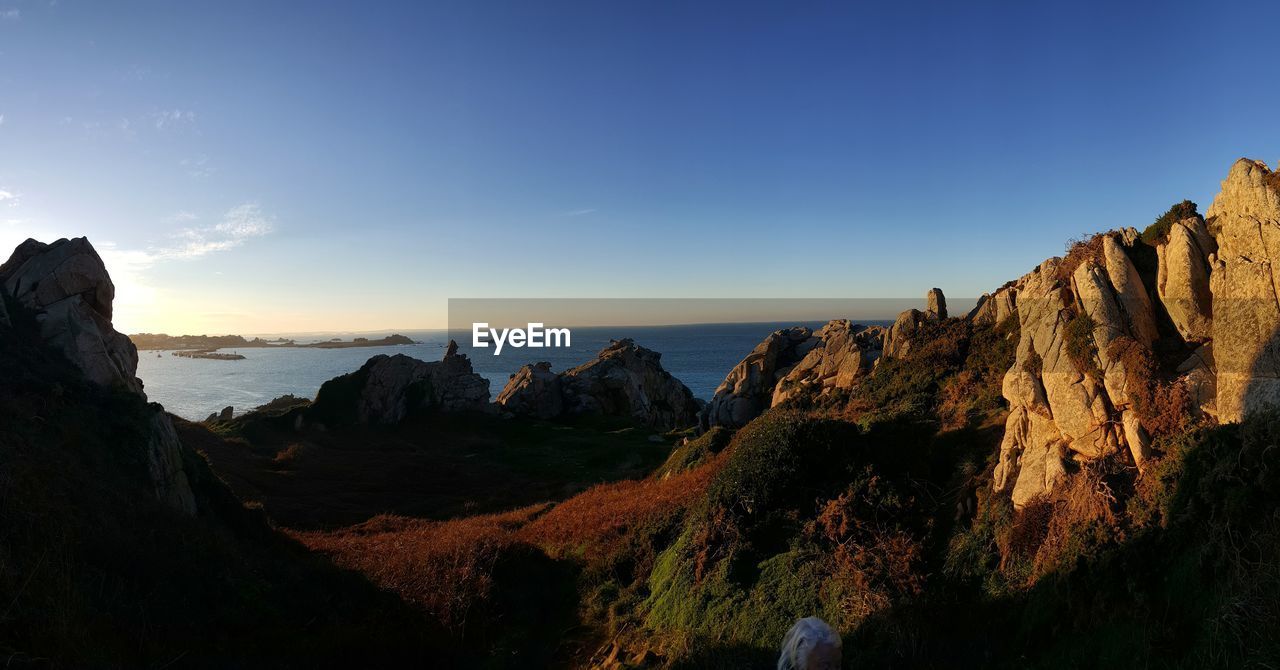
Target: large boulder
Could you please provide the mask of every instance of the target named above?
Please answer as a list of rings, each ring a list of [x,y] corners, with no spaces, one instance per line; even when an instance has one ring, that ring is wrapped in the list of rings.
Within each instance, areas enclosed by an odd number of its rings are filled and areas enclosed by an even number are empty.
[[[942,290],[936,287],[930,289],[926,295],[926,313],[930,316],[937,319],[944,319],[948,318],[946,300]]]
[[[661,354],[635,344],[631,339],[622,339],[611,343],[591,360],[563,373],[561,380],[566,414],[601,414],[611,416],[629,416],[649,426],[664,429],[692,426],[696,423],[700,405],[686,386],[662,368],[660,362]]]
[[[136,376],[137,350],[129,338],[115,330],[111,321],[115,289],[103,261],[86,238],[76,238],[47,244],[31,239],[22,243],[0,269],[0,321],[9,326],[10,320],[4,305],[10,299],[33,314],[44,343],[59,352],[79,370],[90,384],[134,394],[144,399],[143,384]],[[146,411],[146,449],[149,474],[156,498],[180,514],[193,515],[198,510],[184,465],[184,451],[169,417],[158,404],[150,404]]]
[[[552,377],[549,364],[526,365],[514,375],[500,394],[497,403],[502,410],[518,415],[552,418],[590,414],[630,418],[650,427],[664,430],[694,425],[701,406],[686,386],[661,367],[661,354],[635,344],[630,338],[612,342],[589,361]]]
[[[456,345],[452,341],[442,361],[426,362],[402,354],[390,355],[382,354],[370,358],[358,371],[329,380],[322,385],[308,414],[309,419],[329,425],[355,424],[374,425],[395,425],[413,412],[435,410],[447,412],[484,411],[489,407],[489,381],[473,371],[467,355],[457,353]]]
[[[857,381],[868,374],[881,355],[885,329],[880,326],[864,327],[843,318],[829,322],[813,336],[816,341],[802,360],[794,366],[775,386],[770,406],[777,406],[793,398],[810,393],[825,394],[837,390],[851,390]]]
[[[1238,421],[1256,409],[1280,404],[1280,311],[1280,207],[1280,177],[1260,161],[1240,159],[1233,166],[1206,215],[1209,231],[1217,239],[1217,254],[1210,256],[1210,290],[1212,297],[1212,337],[1216,374],[1217,412],[1221,421]]]
[[[1016,313],[1016,304],[1017,292],[1015,282],[1010,282],[993,293],[981,295],[973,309],[966,316],[975,323],[984,324],[998,324]]]
[[[99,255],[86,238],[64,239],[48,244],[29,239],[22,243],[7,262],[0,266],[0,282],[5,292],[21,305],[35,314],[42,338],[81,370],[90,382],[103,386],[119,386],[137,393],[142,393],[142,382],[136,378],[137,350],[128,337],[115,331],[111,322],[115,288]]]
[[[779,380],[784,376],[820,342],[808,327],[798,326],[776,331],[758,345],[729,372],[700,416],[700,425],[704,430],[714,426],[737,428],[745,425],[772,405],[775,388]]]
[[[1209,258],[1217,252],[1217,242],[1208,232],[1204,222],[1196,216],[1173,224],[1165,240],[1156,246],[1158,259],[1157,290],[1159,298],[1171,320],[1183,339],[1189,342],[1204,342],[1212,338],[1212,297],[1209,278],[1210,272]]]
[[[550,419],[558,417],[564,413],[564,403],[559,375],[553,372],[549,362],[523,365],[518,372],[514,374],[498,396],[496,402],[502,409],[517,415],[535,417],[541,419]]]

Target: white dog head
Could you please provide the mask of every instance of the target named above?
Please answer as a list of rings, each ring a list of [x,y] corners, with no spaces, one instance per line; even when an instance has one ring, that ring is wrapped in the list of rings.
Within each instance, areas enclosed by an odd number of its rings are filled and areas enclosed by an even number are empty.
[[[808,617],[798,620],[785,635],[776,670],[839,670],[842,656],[842,645],[841,638],[828,624],[816,617]]]

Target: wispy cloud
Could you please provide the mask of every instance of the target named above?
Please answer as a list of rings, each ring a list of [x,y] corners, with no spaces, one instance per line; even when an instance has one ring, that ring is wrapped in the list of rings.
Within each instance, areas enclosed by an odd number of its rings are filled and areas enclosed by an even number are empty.
[[[162,110],[152,114],[152,118],[154,125],[157,130],[164,130],[169,128],[173,128],[192,123],[196,118],[196,113],[190,110],[172,109],[170,110]]]
[[[238,247],[251,239],[267,235],[274,230],[274,218],[264,214],[257,203],[246,203],[230,209],[216,225],[186,228],[174,235],[175,244],[157,248],[151,251],[157,259],[192,259]]]
[[[161,262],[191,260],[237,247],[254,238],[269,234],[274,228],[273,219],[263,213],[257,203],[245,203],[226,212],[218,223],[210,226],[185,228],[172,235],[168,243],[143,249],[123,248],[111,241],[96,242],[96,247],[108,268],[117,290],[116,297],[117,316],[133,312],[144,312],[154,306],[163,289],[155,285],[149,277],[149,271]],[[180,211],[170,220],[186,222],[198,220],[198,216],[190,212]]]
[[[0,9],[0,20],[11,21],[15,21],[21,19],[21,13],[19,9],[15,8],[6,8],[4,9]]]
[[[597,210],[593,208],[582,208],[584,209],[579,209],[567,211],[560,214],[562,216],[571,217],[581,216],[597,212]]]
[[[211,164],[207,155],[201,154],[193,158],[187,158],[183,159],[178,163],[181,167],[185,168],[189,176],[197,178],[206,177],[214,173],[215,169]]]
[[[0,114],[0,126],[3,126],[5,122],[5,118],[4,114]]]
[[[0,190],[0,202],[10,207],[17,207],[20,203],[20,196],[10,191],[4,190]]]

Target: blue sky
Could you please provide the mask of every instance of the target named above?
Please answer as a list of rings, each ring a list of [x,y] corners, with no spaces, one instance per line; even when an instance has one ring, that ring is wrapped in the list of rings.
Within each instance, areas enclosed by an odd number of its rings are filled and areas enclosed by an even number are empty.
[[[127,332],[264,332],[443,327],[448,297],[902,297],[939,285],[952,296],[974,296],[1019,276],[1081,234],[1121,226],[1143,227],[1172,202],[1187,197],[1207,207],[1232,160],[1245,154],[1275,164],[1280,152],[1274,3],[1070,3],[254,2],[92,2],[88,0],[0,0],[0,244],[86,234],[102,251],[119,286],[117,325]]]

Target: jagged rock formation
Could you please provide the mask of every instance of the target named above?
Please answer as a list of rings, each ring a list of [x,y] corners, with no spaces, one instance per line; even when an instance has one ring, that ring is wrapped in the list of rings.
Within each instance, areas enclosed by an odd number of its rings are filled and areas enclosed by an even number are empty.
[[[1010,489],[1016,507],[1046,492],[1066,474],[1065,460],[1070,454],[1083,459],[1096,459],[1125,446],[1139,465],[1146,458],[1149,439],[1129,405],[1127,369],[1113,342],[1125,336],[1148,348],[1158,336],[1153,309],[1139,275],[1123,248],[1137,242],[1136,231],[1102,236],[1093,256],[1081,260],[1073,270],[1068,260],[1050,258],[1016,285],[1021,332],[1015,364],[1004,379],[1003,392],[1011,406],[994,481],[997,490]]]
[[[716,425],[731,428],[741,427],[766,410],[803,394],[821,394],[853,387],[856,380],[869,373],[880,356],[887,330],[879,326],[867,327],[852,323],[846,319],[836,319],[814,333],[804,326],[775,331],[732,369],[700,416],[698,425],[705,431]]]
[[[111,320],[115,288],[100,257],[85,237],[45,244],[29,238],[16,248],[9,260],[0,267],[0,279],[7,294],[36,315],[42,337],[61,352],[84,373],[89,381],[104,386],[120,385],[132,391],[142,392],[142,383],[136,378],[137,352],[131,341],[112,327]]]
[[[1211,275],[1213,357],[1217,367],[1217,408],[1221,421],[1237,421],[1256,408],[1280,404],[1280,295],[1277,288],[1280,281],[1280,179],[1261,162],[1243,159],[1234,164],[1218,195],[1205,215],[1218,246],[1216,256],[1210,257]]]
[[[857,380],[869,373],[880,356],[886,330],[880,326],[865,327],[853,324],[847,318],[829,322],[815,334],[813,343],[805,357],[790,370],[777,384],[773,393],[771,406],[776,406],[790,399],[815,390],[819,393],[851,389]],[[945,301],[941,308],[945,314]]]
[[[715,425],[734,428],[743,426],[772,405],[775,386],[819,341],[809,328],[798,326],[773,332],[731,370],[701,414],[699,422],[703,431]]]
[[[941,289],[933,288],[926,294],[926,311],[922,312],[914,308],[902,312],[884,334],[882,349],[886,358],[902,358],[908,354],[912,338],[921,324],[928,320],[947,319],[946,301]]]
[[[130,339],[114,330],[111,320],[115,289],[103,262],[86,238],[76,238],[47,244],[31,239],[24,241],[0,268],[0,306],[7,298],[34,314],[41,338],[82,372],[88,382],[97,386],[118,388],[145,398],[142,381],[136,378],[137,351]],[[183,463],[183,449],[169,417],[158,404],[149,406],[147,446],[149,472],[157,498],[176,511],[189,515],[196,513],[196,504]],[[8,328],[12,323],[5,309],[0,324]]]
[[[426,362],[402,354],[390,355],[381,354],[370,358],[358,371],[329,380],[322,385],[307,417],[330,426],[354,423],[370,425],[395,425],[413,412],[431,410],[450,412],[483,411],[488,407],[489,381],[475,373],[466,355],[457,353],[456,343],[451,343],[442,361]]]
[[[1005,377],[1003,392],[1011,406],[993,486],[1008,491],[1017,507],[1047,492],[1068,472],[1068,461],[1087,461],[1123,450],[1141,470],[1151,442],[1135,405],[1137,385],[1150,383],[1151,370],[1135,370],[1132,350],[1149,351],[1162,339],[1165,351],[1184,351],[1170,381],[1187,389],[1192,413],[1234,423],[1258,408],[1280,406],[1280,294],[1273,262],[1280,262],[1280,179],[1261,162],[1243,159],[1235,163],[1203,221],[1194,216],[1175,222],[1155,245],[1154,282],[1145,285],[1133,259],[1150,252],[1132,229],[1100,235],[1064,259],[1053,258],[1002,291],[1009,293],[1022,327],[1016,362]],[[970,316],[976,319],[999,319],[994,298],[982,301]],[[1174,333],[1160,331],[1163,314]]]
[[[526,365],[514,376],[499,395],[497,403],[501,409],[514,414],[547,418],[588,414],[629,417],[654,428],[667,429],[693,425],[697,419],[699,404],[687,387],[663,369],[660,363],[661,354],[635,344],[631,339],[614,341],[594,358],[551,379],[550,364]]]
[[[541,419],[552,419],[564,413],[564,404],[559,375],[553,372],[549,362],[523,365],[518,372],[514,374],[497,398],[496,403],[505,410],[517,415],[531,416]]]
[[[976,323],[999,324],[1017,312],[1016,303],[1017,294],[1015,282],[1010,282],[993,293],[981,295],[973,309],[965,317]]]

